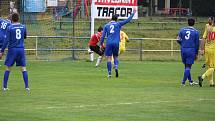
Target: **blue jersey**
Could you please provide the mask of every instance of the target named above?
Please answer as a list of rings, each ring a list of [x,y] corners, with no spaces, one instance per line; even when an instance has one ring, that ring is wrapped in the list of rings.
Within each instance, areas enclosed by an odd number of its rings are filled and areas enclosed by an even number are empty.
[[[107,40],[106,45],[110,44],[115,43],[119,44],[120,40],[120,31],[122,26],[131,21],[134,15],[134,13],[132,13],[129,18],[123,21],[119,21],[119,22],[112,21],[108,23],[104,26],[102,35],[101,40],[101,45],[103,45],[104,39],[107,34]]]
[[[195,53],[198,54],[199,46],[199,34],[198,30],[194,29],[196,28],[190,27],[184,27],[186,28],[182,28],[179,32],[178,37],[179,35],[179,39],[178,41],[181,46],[181,49],[186,48],[193,48],[195,49]]]
[[[2,46],[5,38],[6,36],[6,30],[9,25],[10,25],[10,21],[8,20],[0,19],[0,46]]]
[[[5,49],[8,45],[8,49],[13,48],[24,48],[24,40],[26,37],[26,27],[24,25],[17,23],[15,24],[11,24],[7,29],[6,34],[6,38],[3,44],[1,52],[4,52]]]

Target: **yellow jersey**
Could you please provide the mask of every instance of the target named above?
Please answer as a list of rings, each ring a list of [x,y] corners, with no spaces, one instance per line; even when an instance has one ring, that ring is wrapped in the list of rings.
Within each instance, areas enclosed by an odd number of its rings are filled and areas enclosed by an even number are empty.
[[[205,29],[205,31],[203,35],[203,38],[206,40],[205,45],[206,48],[214,48],[215,50],[215,26],[212,26],[208,24],[206,24]]]
[[[129,40],[129,39],[126,33],[122,31],[120,31],[120,49],[126,50],[125,49],[125,43],[130,41]]]

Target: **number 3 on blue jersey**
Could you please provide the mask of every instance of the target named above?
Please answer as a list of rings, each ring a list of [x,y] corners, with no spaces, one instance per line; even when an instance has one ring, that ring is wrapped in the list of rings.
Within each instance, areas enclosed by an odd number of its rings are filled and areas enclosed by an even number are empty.
[[[190,31],[186,31],[186,34],[185,39],[188,40],[189,40],[190,36]]]
[[[110,28],[110,33],[114,33],[114,25],[111,25]]]

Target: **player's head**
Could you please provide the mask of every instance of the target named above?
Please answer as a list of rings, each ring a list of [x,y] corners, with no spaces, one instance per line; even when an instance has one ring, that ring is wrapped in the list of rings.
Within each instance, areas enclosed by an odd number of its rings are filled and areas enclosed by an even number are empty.
[[[191,18],[189,18],[188,21],[188,25],[190,26],[194,26],[195,22],[195,19]]]
[[[215,17],[211,16],[208,18],[208,24],[211,25],[213,24],[214,18]]]
[[[103,31],[103,27],[100,26],[98,29],[98,32],[102,32]]]
[[[114,14],[114,16],[113,14],[111,20],[116,21],[118,20],[118,15]]]
[[[17,13],[13,13],[11,17],[13,23],[14,22],[18,22],[19,20],[19,14]]]

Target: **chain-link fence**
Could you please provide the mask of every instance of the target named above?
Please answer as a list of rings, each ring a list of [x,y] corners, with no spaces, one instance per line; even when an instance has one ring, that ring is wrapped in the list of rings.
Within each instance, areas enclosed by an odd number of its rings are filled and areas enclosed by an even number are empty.
[[[28,36],[38,36],[36,37],[31,37],[26,40],[26,48],[31,50],[27,51],[27,53],[29,55],[29,59],[50,60],[60,60],[68,58],[77,59],[88,59],[87,48],[90,35],[90,1],[84,2],[81,0],[58,0],[58,6],[52,7],[47,7],[47,3],[46,0],[32,0],[29,2],[26,0],[0,0],[0,12],[1,18],[5,18],[12,11],[19,11],[21,18],[21,22],[26,25],[27,29]],[[137,38],[176,38],[178,31],[181,27],[187,26],[186,22],[186,18],[179,20],[166,17],[142,17],[145,15],[142,10],[141,5],[139,8],[139,16],[138,20],[132,20],[132,22],[123,27],[123,31],[126,32],[129,38],[134,38],[134,40],[128,43],[127,44],[128,51],[124,55],[120,55],[122,59],[131,60],[150,60],[157,59],[155,60],[164,59],[179,59],[178,51],[173,51],[179,49],[175,41],[165,41],[165,39],[158,39],[135,40]],[[206,19],[197,18],[197,23],[195,27],[200,31],[202,35],[204,28]],[[95,31],[100,26],[102,26],[110,20],[101,20],[95,19]],[[70,39],[75,37],[79,37],[83,39]],[[49,37],[54,35],[56,37]],[[42,37],[47,35],[48,37]],[[13,10],[11,8],[14,6]],[[37,48],[37,51],[34,50]],[[35,6],[39,6],[38,8]]]
[[[88,41],[91,37],[81,37],[61,36],[29,36],[26,42],[28,59],[33,60],[48,60],[46,61],[53,60],[89,60],[88,45]],[[164,38],[130,38],[130,42],[126,44],[128,45],[127,46],[125,54],[120,55],[121,60],[167,60],[165,59],[177,60],[180,58],[179,53],[179,47],[177,43],[176,44],[176,39]],[[156,43],[161,46],[159,46],[153,45],[150,43]],[[97,57],[97,55],[94,56]]]

